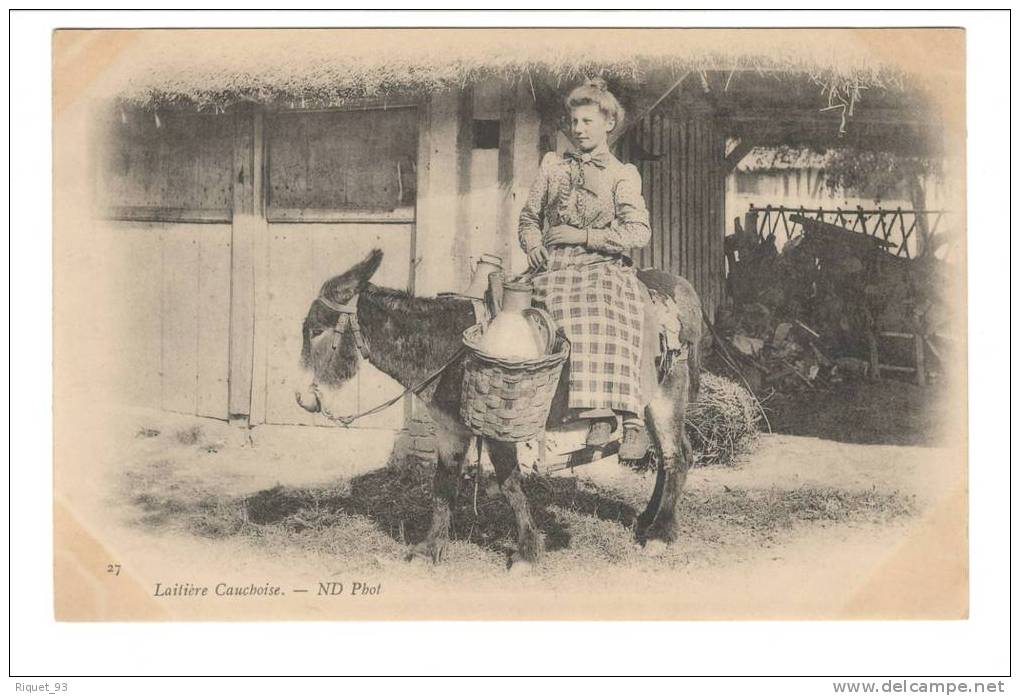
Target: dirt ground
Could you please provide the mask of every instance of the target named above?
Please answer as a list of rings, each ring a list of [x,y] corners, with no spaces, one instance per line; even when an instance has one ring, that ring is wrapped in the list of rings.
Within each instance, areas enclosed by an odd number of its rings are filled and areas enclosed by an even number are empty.
[[[327,475],[330,460],[343,472],[344,451],[306,452],[260,444],[228,424],[143,412],[121,413],[88,471],[68,471],[58,478],[58,502],[72,511],[76,524],[126,567],[119,599],[104,596],[93,603],[112,618],[469,618],[760,618],[959,615],[966,612],[966,567],[951,542],[929,533],[964,488],[964,470],[951,450],[927,442],[923,416],[911,421],[918,430],[897,444],[862,444],[845,435],[830,439],[787,433],[812,426],[823,432],[839,419],[819,402],[772,415],[773,434],[763,434],[753,451],[734,466],[692,469],[685,494],[682,538],[662,555],[652,556],[634,542],[633,526],[651,491],[654,479],[606,460],[562,476],[529,479],[525,487],[548,548],[542,562],[526,577],[507,571],[507,560],[514,547],[513,517],[490,477],[465,475],[447,561],[438,566],[404,561],[408,547],[422,539],[430,517],[427,471],[385,464],[361,476]],[[239,599],[153,597],[156,583],[280,585],[283,596]],[[933,559],[932,553],[946,562],[899,574],[891,590],[881,578],[906,558]],[[345,596],[356,586],[378,588],[377,594],[331,601],[320,583],[343,583]],[[869,394],[861,392],[829,403],[863,410]],[[859,440],[878,439],[876,429],[857,420]],[[302,463],[316,457],[315,476],[300,477]],[[104,577],[95,591],[103,595],[113,580]],[[908,597],[906,605],[890,604],[890,597]]]
[[[793,394],[778,394],[765,400],[765,409],[774,432],[810,436],[850,443],[930,446],[951,444],[944,423],[951,416],[953,403],[946,397],[946,385],[921,387],[906,381],[871,382],[862,380]]]

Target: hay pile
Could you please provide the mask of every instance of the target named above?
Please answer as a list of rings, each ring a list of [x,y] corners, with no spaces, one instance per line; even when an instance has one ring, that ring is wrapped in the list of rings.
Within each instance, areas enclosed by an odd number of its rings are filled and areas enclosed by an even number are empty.
[[[698,398],[689,405],[686,419],[687,431],[695,452],[695,465],[732,464],[739,455],[750,450],[757,437],[761,411],[753,395],[742,386],[727,379],[708,372],[702,372]]]

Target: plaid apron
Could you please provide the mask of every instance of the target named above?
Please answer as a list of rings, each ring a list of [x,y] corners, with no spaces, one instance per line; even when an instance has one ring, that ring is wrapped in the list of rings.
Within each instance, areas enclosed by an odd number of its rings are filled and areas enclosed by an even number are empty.
[[[546,270],[530,276],[535,289],[535,300],[542,303],[562,328],[571,342],[569,385],[569,407],[579,409],[605,408],[642,414],[644,403],[640,392],[641,350],[644,313],[636,272],[620,257],[589,250],[579,245],[550,247]]]

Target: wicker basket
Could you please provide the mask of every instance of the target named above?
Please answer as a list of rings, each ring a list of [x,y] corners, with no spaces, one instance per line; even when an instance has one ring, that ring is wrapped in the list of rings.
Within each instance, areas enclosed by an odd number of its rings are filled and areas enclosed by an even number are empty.
[[[519,442],[535,438],[545,427],[563,365],[569,354],[570,344],[561,334],[557,334],[552,353],[533,360],[509,361],[484,353],[477,348],[484,327],[480,324],[467,328],[462,337],[467,349],[464,376],[462,384],[461,417],[469,429],[476,434],[507,442]]]

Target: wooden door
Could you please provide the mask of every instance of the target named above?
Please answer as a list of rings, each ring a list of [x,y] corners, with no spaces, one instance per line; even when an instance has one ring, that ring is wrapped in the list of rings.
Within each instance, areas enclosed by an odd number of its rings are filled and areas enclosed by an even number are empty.
[[[117,398],[128,404],[223,419],[227,418],[230,306],[231,216],[231,119],[224,115],[199,114],[186,110],[161,113],[126,109],[102,115],[96,122],[96,141],[105,144],[92,163],[97,218],[94,228],[96,240],[110,250],[104,281],[111,287],[110,325],[120,354],[109,358],[115,372]]]

